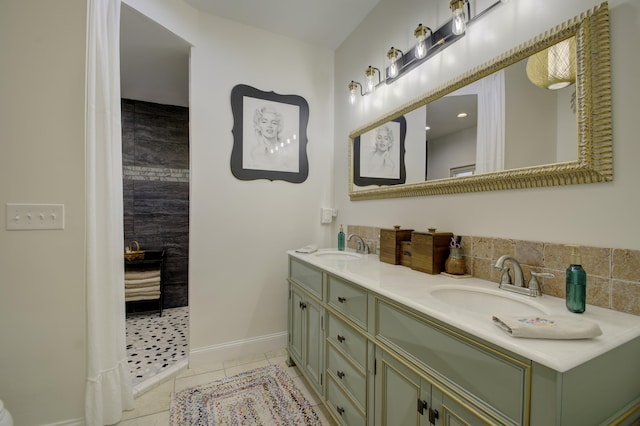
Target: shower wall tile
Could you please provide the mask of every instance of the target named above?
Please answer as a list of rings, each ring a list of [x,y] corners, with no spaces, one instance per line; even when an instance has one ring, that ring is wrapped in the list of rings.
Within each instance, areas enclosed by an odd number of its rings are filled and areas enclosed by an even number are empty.
[[[155,140],[137,140],[135,148],[135,165],[141,167],[158,167],[182,169],[188,169],[189,165],[189,149],[188,144],[180,143],[173,143],[165,142],[161,144],[161,150],[159,150],[159,142]]]
[[[188,302],[189,190],[188,173],[189,161],[188,108],[122,99],[122,110],[125,244],[136,239],[144,250],[164,248],[166,252],[164,308],[186,306]]]

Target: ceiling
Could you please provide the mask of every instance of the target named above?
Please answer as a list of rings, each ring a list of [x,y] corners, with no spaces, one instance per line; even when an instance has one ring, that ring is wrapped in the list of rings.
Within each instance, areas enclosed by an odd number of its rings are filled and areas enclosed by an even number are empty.
[[[160,25],[123,3],[121,9],[121,35],[120,40],[121,62],[121,93],[123,98],[134,99],[171,105],[188,106],[189,68],[189,44]],[[182,0],[198,10],[254,27],[333,50],[337,48],[381,0],[268,0]]]
[[[206,12],[278,34],[301,40],[306,42],[333,50],[337,49],[346,38],[381,0],[232,0],[183,0],[200,11]]]

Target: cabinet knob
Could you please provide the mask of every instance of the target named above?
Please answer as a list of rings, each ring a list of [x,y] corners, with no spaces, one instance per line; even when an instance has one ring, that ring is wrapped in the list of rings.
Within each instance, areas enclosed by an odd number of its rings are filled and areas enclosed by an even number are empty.
[[[342,343],[347,339],[343,336],[338,334],[337,336],[337,340],[341,343]]]
[[[305,309],[307,307],[306,303],[302,302],[300,302],[299,305],[301,309]]]
[[[340,303],[345,303],[347,299],[344,297],[340,297],[340,296],[337,298]]]
[[[343,407],[337,406],[336,409],[339,415],[342,416],[345,411]]]
[[[342,379],[345,377],[345,373],[343,371],[337,370],[336,373],[339,378]]]

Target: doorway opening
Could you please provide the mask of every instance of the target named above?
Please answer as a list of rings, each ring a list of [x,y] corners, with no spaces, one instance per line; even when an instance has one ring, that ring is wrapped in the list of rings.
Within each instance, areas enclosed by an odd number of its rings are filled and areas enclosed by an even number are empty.
[[[125,282],[127,353],[135,395],[140,393],[187,365],[189,349],[188,265],[189,261],[189,164],[189,68],[190,44],[129,6],[122,4],[120,30],[121,93],[124,227],[124,242],[148,254],[147,258],[136,261],[125,261]]]

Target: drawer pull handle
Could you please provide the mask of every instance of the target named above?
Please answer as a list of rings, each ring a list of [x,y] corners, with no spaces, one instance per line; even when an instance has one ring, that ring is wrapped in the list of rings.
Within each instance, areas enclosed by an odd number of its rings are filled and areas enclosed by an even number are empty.
[[[339,415],[342,416],[345,411],[345,409],[343,407],[337,406],[336,409]]]
[[[428,407],[427,401],[423,400],[422,400],[418,398],[417,403],[417,411],[422,415],[424,415],[424,409],[425,411]]]
[[[430,423],[435,425],[436,421],[439,417],[439,413],[438,411],[433,409],[434,408],[430,408],[429,411],[429,421]]]
[[[336,373],[338,377],[342,380],[345,376],[345,373],[343,371],[337,370]]]
[[[337,336],[337,340],[341,343],[342,343],[347,339],[343,336],[338,334]]]
[[[340,296],[337,298],[340,303],[345,303],[347,299],[344,297],[340,297]]]

